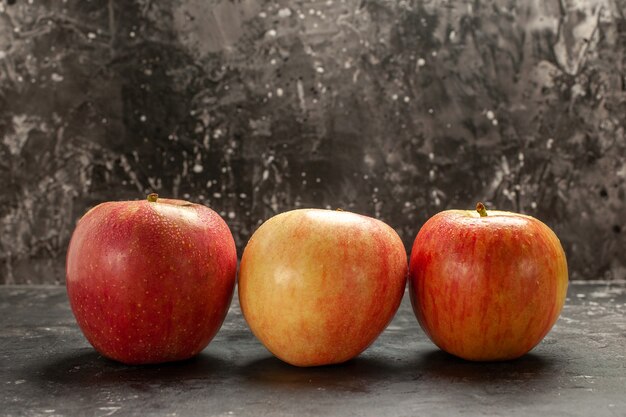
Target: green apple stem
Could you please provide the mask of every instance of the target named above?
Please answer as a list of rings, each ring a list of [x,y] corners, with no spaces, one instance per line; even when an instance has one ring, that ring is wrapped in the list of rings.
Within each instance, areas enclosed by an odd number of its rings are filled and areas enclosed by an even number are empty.
[[[480,217],[487,217],[487,211],[485,206],[482,202],[478,202],[476,206],[476,210],[480,215]]]
[[[147,200],[152,203],[157,202],[158,196],[158,194],[156,193],[152,193],[147,196]]]

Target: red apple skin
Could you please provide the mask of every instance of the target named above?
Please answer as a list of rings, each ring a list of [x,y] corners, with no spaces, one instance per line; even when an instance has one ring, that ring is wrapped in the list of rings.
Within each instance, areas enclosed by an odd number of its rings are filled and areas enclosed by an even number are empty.
[[[217,333],[227,313],[233,294],[236,276],[236,247],[229,228],[219,215],[207,207],[182,201],[159,198],[156,202],[140,201],[106,202],[93,208],[79,221],[69,244],[66,267],[66,286],[72,310],[83,333],[96,350],[106,357],[128,364],[148,364],[182,360],[198,354]]]
[[[349,212],[313,209],[302,209],[282,213],[268,220],[252,236],[243,253],[239,277],[239,298],[243,314],[252,331],[268,350],[283,361],[296,366],[318,366],[344,362],[356,356],[366,349],[388,325],[398,308],[406,287],[407,255],[401,240],[393,229],[379,220]]]
[[[525,354],[541,341],[557,320],[564,304],[568,282],[568,275],[565,255],[557,236],[542,222],[529,216],[501,211],[489,211],[485,218],[473,211],[449,210],[435,215],[425,223],[416,237],[410,258],[409,291],[414,311],[421,326],[433,342],[444,351],[462,358],[475,361],[494,361],[514,359]]]

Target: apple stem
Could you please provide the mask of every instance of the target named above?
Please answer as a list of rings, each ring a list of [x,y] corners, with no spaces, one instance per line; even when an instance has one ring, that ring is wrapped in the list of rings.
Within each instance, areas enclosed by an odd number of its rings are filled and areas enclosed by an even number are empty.
[[[158,194],[156,193],[152,193],[147,196],[147,200],[152,203],[157,202],[158,196]]]
[[[487,217],[487,211],[485,206],[482,202],[478,202],[476,206],[476,210],[480,215],[482,217]]]

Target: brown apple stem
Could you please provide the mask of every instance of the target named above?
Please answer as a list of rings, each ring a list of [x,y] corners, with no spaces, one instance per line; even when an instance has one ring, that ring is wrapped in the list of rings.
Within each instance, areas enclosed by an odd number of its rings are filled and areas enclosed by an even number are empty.
[[[158,196],[158,194],[156,193],[152,193],[147,196],[147,200],[152,203],[157,202]]]
[[[485,206],[482,202],[478,202],[476,206],[476,210],[480,215],[480,217],[487,217],[487,211]]]

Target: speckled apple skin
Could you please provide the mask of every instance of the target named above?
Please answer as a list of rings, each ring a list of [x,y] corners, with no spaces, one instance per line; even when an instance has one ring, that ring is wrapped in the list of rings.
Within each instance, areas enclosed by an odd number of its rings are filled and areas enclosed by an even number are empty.
[[[419,322],[432,341],[444,351],[468,360],[481,361],[493,361],[514,359],[527,353],[542,340],[557,320],[565,302],[568,280],[566,257],[558,238],[548,226],[533,217],[502,211],[488,211],[487,217],[482,217],[475,211],[448,210],[435,215],[424,224],[416,237],[410,258],[409,291],[413,307]]]
[[[236,247],[229,228],[219,215],[207,207],[178,200],[158,199],[157,202],[141,201],[107,202],[94,207],[79,221],[69,244],[66,266],[66,286],[72,310],[83,333],[96,350],[106,357],[128,364],[144,364],[174,361],[190,358],[204,349],[220,328],[231,302],[236,276]]]
[[[243,314],[252,331],[268,350],[287,363],[298,366],[317,366],[344,362],[360,354],[374,341],[390,322],[398,308],[405,290],[408,265],[405,249],[397,233],[382,221],[348,212],[313,209],[303,209],[286,212],[271,218],[256,231],[246,246],[242,259],[239,278],[239,297]]]

